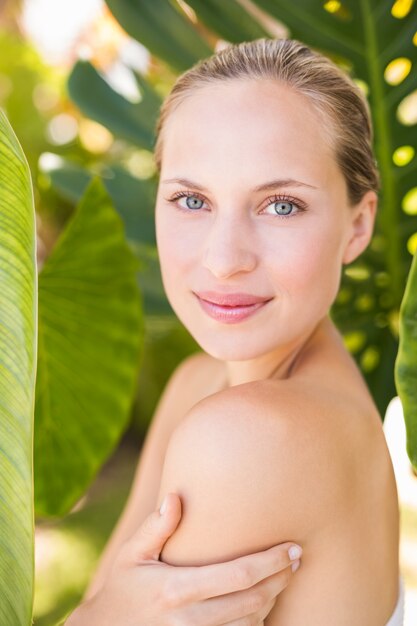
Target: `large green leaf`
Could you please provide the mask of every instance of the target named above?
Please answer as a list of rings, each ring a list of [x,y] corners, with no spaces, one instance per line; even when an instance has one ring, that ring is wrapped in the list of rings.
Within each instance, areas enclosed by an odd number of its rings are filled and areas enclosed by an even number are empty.
[[[190,20],[185,17],[178,4],[169,0],[106,0],[106,3],[113,14],[127,33],[139,41],[156,55],[178,71],[186,70],[197,61],[208,56],[213,52],[209,45],[199,34]]]
[[[126,240],[122,223],[100,179],[93,179],[74,215],[45,263],[39,276],[39,344],[35,415],[35,510],[38,515],[64,515],[77,502],[114,449],[129,421],[131,407],[136,390],[143,336],[143,324],[140,293],[137,286],[136,273],[138,262]]]
[[[35,215],[29,167],[19,143],[3,112],[0,110],[0,442],[0,556],[0,624],[15,626],[26,626],[31,623],[33,598],[34,556],[33,544],[34,534],[33,487],[33,422],[36,368],[37,292]]]
[[[417,471],[417,252],[415,253],[400,311],[400,336],[399,349],[395,364],[395,378],[396,386],[403,408],[407,437],[407,452],[413,466]]]
[[[146,316],[174,316],[173,311],[167,300],[163,286],[156,247],[155,234],[154,208],[156,189],[155,179],[150,179],[143,181],[132,176],[120,166],[106,167],[102,168],[102,180],[124,222],[126,237],[142,265],[137,278],[143,298],[143,307]],[[42,170],[50,176],[54,188],[66,198],[75,202],[79,201],[94,174],[71,162],[54,155],[55,158],[50,160],[51,164]]]
[[[123,221],[127,240],[149,245],[156,245],[154,213],[154,207],[156,195],[156,182],[154,178],[141,180],[133,176],[125,169],[119,165],[96,167],[94,173],[73,162],[54,155],[49,155],[51,158],[41,160],[40,168],[50,179],[53,186],[62,196],[73,202],[79,202],[89,183],[95,175],[100,175],[103,183]]]
[[[126,139],[134,144],[149,150],[153,150],[154,127],[160,103],[160,99],[158,95],[144,79],[135,74],[136,80],[140,89],[142,98],[140,102],[136,103],[131,102],[113,90],[90,62],[80,60],[74,65],[68,80],[68,90],[71,97],[77,104],[81,111],[87,116],[106,126],[110,131],[119,137]]]

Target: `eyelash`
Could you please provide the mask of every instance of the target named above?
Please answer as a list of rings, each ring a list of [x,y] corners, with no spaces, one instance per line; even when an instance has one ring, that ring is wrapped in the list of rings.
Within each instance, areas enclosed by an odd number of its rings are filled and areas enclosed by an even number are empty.
[[[274,217],[286,219],[294,217],[307,210],[307,205],[291,196],[283,194],[284,195],[277,195],[267,198],[267,202],[266,206],[278,202],[288,202],[295,205],[298,209],[297,214],[281,215],[277,213]],[[189,191],[179,191],[170,198],[166,198],[167,201],[173,203],[181,197],[196,197],[204,202],[205,200],[200,194]],[[199,210],[187,209],[175,204],[177,209],[186,213],[199,212]]]

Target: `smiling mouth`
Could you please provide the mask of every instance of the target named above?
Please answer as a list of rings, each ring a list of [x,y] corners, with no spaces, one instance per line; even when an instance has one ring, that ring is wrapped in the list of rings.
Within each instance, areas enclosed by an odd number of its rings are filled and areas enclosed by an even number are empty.
[[[226,323],[237,323],[251,316],[259,310],[267,305],[273,298],[252,304],[232,305],[222,305],[206,300],[195,294],[201,307],[210,317],[218,321]]]

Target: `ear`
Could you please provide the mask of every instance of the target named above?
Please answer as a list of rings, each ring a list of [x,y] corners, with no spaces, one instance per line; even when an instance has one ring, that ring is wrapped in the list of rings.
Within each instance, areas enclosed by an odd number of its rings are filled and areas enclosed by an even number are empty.
[[[349,233],[342,261],[343,264],[348,264],[355,260],[367,247],[372,237],[378,203],[378,195],[373,191],[369,190],[364,195],[358,204],[354,207],[347,208],[351,213],[349,229]]]

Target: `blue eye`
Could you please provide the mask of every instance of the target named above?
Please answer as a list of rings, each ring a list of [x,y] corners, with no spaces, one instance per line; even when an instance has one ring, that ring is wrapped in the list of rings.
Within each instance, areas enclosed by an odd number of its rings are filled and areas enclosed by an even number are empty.
[[[186,198],[186,207],[178,203],[177,209],[178,208],[183,211],[192,211],[196,212],[201,208],[204,201],[199,195],[191,192],[178,192],[171,198],[166,198],[170,202],[175,203],[182,198]]]
[[[296,215],[301,210],[296,203],[289,200],[284,200],[281,198],[272,198],[272,202],[268,203],[266,208],[271,207],[273,208],[273,214],[268,211],[268,215],[276,215],[279,217],[291,217]],[[298,210],[294,211],[294,207],[297,207]]]
[[[203,200],[196,196],[188,195],[186,198],[186,206],[190,209],[198,209],[202,207],[200,206],[204,203]],[[201,203],[201,205],[198,204]]]
[[[283,218],[290,218],[300,214],[306,210],[306,205],[302,202],[294,199],[290,196],[280,195],[282,196],[274,196],[268,199],[268,203],[265,207],[273,206],[273,213],[269,212],[266,214],[270,215],[274,215]],[[292,210],[295,206],[297,211]]]
[[[273,203],[274,209],[275,212],[279,215],[286,216],[290,214],[291,213],[291,209],[294,205],[294,203],[286,201],[278,201]],[[282,213],[281,210],[284,205],[284,208]]]

